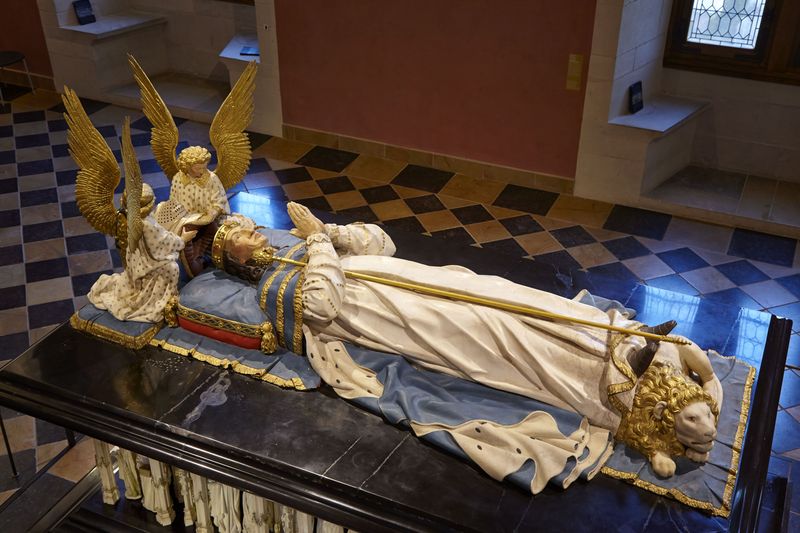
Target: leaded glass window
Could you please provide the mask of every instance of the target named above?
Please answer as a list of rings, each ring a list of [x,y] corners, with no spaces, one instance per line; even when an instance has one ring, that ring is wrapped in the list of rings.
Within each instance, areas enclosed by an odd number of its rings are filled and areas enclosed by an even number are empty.
[[[747,49],[754,49],[762,18],[766,0],[694,0],[691,15],[687,40],[692,42]]]

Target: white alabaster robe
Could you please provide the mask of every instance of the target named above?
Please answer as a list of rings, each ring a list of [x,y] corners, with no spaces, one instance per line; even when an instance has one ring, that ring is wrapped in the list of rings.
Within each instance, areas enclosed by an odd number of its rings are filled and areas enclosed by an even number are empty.
[[[110,275],[102,274],[92,287],[88,296],[89,301],[100,309],[107,309],[116,319],[143,322],[157,322],[163,319],[163,310],[168,300],[177,294],[177,285],[179,276],[178,253],[184,246],[182,239],[169,232],[159,225],[151,215],[143,220],[143,236],[137,248],[126,252],[127,267],[123,272]]]
[[[477,305],[434,297],[376,283],[345,278],[342,270],[350,270],[499,300],[602,323],[634,328],[637,324],[615,311],[608,312],[549,293],[519,285],[499,277],[479,275],[459,266],[433,267],[392,257],[394,245],[381,229],[373,225],[327,226],[325,234],[312,235],[307,240],[309,258],[303,285],[304,323],[316,342],[344,341],[375,350],[403,355],[412,362],[429,369],[464,378],[498,389],[526,396],[586,416],[592,425],[615,432],[621,416],[610,404],[606,393],[608,384],[623,382],[627,380],[611,362],[608,331],[569,323],[548,321]],[[627,337],[616,347],[615,354],[621,358],[645,343],[639,337]]]
[[[198,179],[193,178],[180,171],[172,178],[169,201],[182,205],[187,214],[181,219],[167,228],[174,233],[179,234],[184,224],[191,223],[198,218],[207,216],[212,219],[222,213],[230,214],[230,208],[225,189],[215,173],[207,171],[204,176]]]

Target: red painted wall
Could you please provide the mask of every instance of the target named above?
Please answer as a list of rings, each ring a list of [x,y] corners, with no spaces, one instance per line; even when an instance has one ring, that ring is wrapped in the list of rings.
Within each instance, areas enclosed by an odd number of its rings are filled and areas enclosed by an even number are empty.
[[[309,128],[556,175],[574,177],[584,92],[565,90],[568,54],[584,54],[584,81],[590,53],[595,0],[560,2],[445,0],[368,1],[278,0],[276,4],[278,48],[284,123]]]
[[[0,50],[15,50],[26,54],[26,61],[31,72],[50,77],[53,75],[45,39],[41,24],[36,0],[2,0],[2,7],[0,11]],[[17,70],[23,70],[23,66],[19,64],[8,67]]]

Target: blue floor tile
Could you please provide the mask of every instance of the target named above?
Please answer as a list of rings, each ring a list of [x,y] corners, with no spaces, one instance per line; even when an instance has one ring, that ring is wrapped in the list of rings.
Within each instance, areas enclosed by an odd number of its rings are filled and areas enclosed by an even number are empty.
[[[30,148],[31,147],[46,146],[50,144],[49,134],[45,133],[40,134],[24,135],[15,137],[15,143],[16,149]]]
[[[772,447],[775,452],[779,454],[800,448],[800,423],[785,411],[779,411],[777,414],[776,427]]]
[[[4,457],[0,457],[0,491],[5,491],[19,488],[24,483],[33,477],[36,472],[36,454],[34,448],[29,449],[16,452],[13,455],[17,469],[20,474],[19,478],[13,477],[10,467],[9,461]],[[18,524],[9,524],[10,528],[5,531],[25,531],[17,528]]]
[[[699,295],[698,291],[681,277],[677,274],[673,274],[665,276],[651,279],[646,281],[647,285],[691,295]]]
[[[750,320],[750,313],[759,313],[751,317],[754,321],[760,324],[764,323],[768,324],[768,314],[760,313],[748,309],[743,311],[734,307],[721,305],[705,299],[700,299],[693,317],[689,320],[679,323],[679,327],[675,329],[676,334],[684,335],[691,339],[704,349],[712,349],[718,352],[722,352],[733,335],[739,333],[739,326],[742,320]]]
[[[567,252],[563,250],[534,256],[534,260],[538,263],[543,263],[553,266],[557,272],[564,273],[580,270],[583,267]]]
[[[366,205],[347,209],[340,210],[336,213],[347,216],[352,218],[352,220],[357,222],[372,223],[378,221],[378,218],[370,207]]]
[[[389,185],[382,185],[384,186],[372,187],[360,190],[360,191],[365,200],[370,204],[373,204],[400,198],[395,190]]]
[[[62,441],[66,439],[65,429],[63,427],[55,425],[40,419],[36,419],[35,423],[36,427],[36,442],[37,446]]]
[[[255,158],[250,160],[250,165],[247,172],[249,174],[272,171],[268,161],[264,158]]]
[[[56,144],[52,146],[52,154],[53,158],[69,157],[70,156],[67,144]]]
[[[6,126],[0,126],[0,138],[5,138],[14,136],[13,135],[13,127],[9,125],[4,125]]]
[[[11,245],[13,246],[0,247],[0,266],[9,265],[23,262],[23,250],[21,245]]]
[[[26,273],[26,281],[29,283],[68,276],[69,274],[68,260],[64,257],[52,259],[26,263],[25,267]]]
[[[522,257],[527,255],[527,253],[514,239],[510,238],[501,240],[483,243],[481,244],[482,248],[498,252],[507,255],[518,257]]]
[[[0,194],[4,194],[18,191],[17,178],[10,178],[1,180],[0,181]]]
[[[638,282],[639,278],[624,265],[622,263],[616,262],[589,268],[587,271],[594,275],[598,275],[625,282]]]
[[[0,289],[0,310],[6,309],[10,309],[25,306],[26,302],[26,292],[24,284],[23,285],[1,288]]]
[[[606,248],[620,260],[630,259],[643,256],[650,255],[651,251],[643,245],[634,237],[628,237],[606,241],[602,243]]]
[[[144,115],[143,117],[131,122],[131,130],[142,130],[148,132],[150,132],[152,128],[152,124]]]
[[[93,233],[84,235],[69,237],[66,238],[66,242],[67,250],[69,255],[106,249],[108,247],[105,236],[99,233]]]
[[[27,332],[18,333],[0,336],[0,360],[13,358],[19,355],[29,347],[28,334]]]
[[[789,291],[796,297],[800,300],[800,274],[796,274],[780,278],[775,278],[777,282]]]
[[[714,266],[719,271],[734,283],[739,286],[767,280],[769,277],[756,267],[746,260],[741,260]]]
[[[326,198],[323,196],[318,196],[320,197],[302,199],[297,202],[301,204],[312,209],[329,212],[333,211],[333,210]]]
[[[786,364],[795,366],[800,368],[800,334],[791,334],[790,341],[787,356]],[[800,470],[798,470],[799,476],[800,474]]]
[[[615,205],[608,217],[603,227],[604,229],[641,236],[657,240],[661,240],[665,234],[672,217],[669,215],[641,209]]]
[[[679,248],[681,249],[672,250],[656,254],[660,259],[675,271],[679,273],[694,270],[708,266],[708,263],[688,248]]]
[[[787,409],[800,405],[800,378],[794,370],[786,369],[784,372],[783,380],[779,402],[780,406]]]
[[[165,186],[163,187],[159,187],[154,189],[154,194],[156,203],[168,200],[170,192],[170,186]]]
[[[77,169],[72,169],[70,170],[64,170],[56,172],[56,181],[59,186],[72,185],[76,183],[77,173]]]
[[[0,211],[0,227],[5,227],[20,226],[20,213],[18,209],[10,210]]]
[[[61,202],[61,210],[62,218],[69,218],[79,216],[81,216],[81,214],[76,201],[70,201],[66,202]]]
[[[17,168],[18,176],[22,177],[23,176],[39,174],[45,173],[53,171],[53,166],[52,159],[44,159],[46,160],[29,161],[27,162],[17,163]]]
[[[800,302],[796,302],[789,304],[770,308],[769,312],[777,316],[789,319],[793,321],[792,330],[796,331],[800,330]]]
[[[454,174],[454,173],[417,165],[409,164],[398,173],[391,183],[395,185],[415,188],[433,193],[438,193],[447,183]]]
[[[48,120],[48,130],[51,132],[66,131],[68,128],[66,121],[63,119],[58,119],[54,120]]]
[[[341,192],[355,190],[354,186],[347,176],[339,176],[317,181],[318,185],[325,195]]]
[[[131,142],[134,147],[145,146],[149,145],[151,140],[151,136],[150,132],[146,132],[142,133],[135,133],[131,135]],[[114,133],[112,136],[116,135]]]
[[[294,167],[292,168],[279,170],[274,173],[282,185],[298,182],[312,180],[313,178],[305,167]]]
[[[602,269],[594,272],[578,270],[571,272],[572,283],[569,289],[568,297],[573,297],[580,289],[586,289],[593,294],[617,301],[624,304],[629,300],[639,285],[638,280],[628,277],[625,273],[605,271],[611,275],[604,275]]]
[[[63,232],[62,223],[60,220],[54,221],[28,225],[23,226],[23,239],[26,243],[54,238],[63,237]]]
[[[72,299],[66,299],[64,300],[28,306],[29,329],[34,329],[45,326],[59,324],[63,323],[70,318],[74,311],[74,308]]]
[[[119,252],[116,248],[113,248],[108,251],[110,252],[112,263],[113,268],[117,269],[118,268],[122,268],[122,263],[121,258]]]
[[[726,343],[721,353],[725,355],[738,357],[758,367],[762,358],[771,315],[750,309],[741,308],[739,312],[739,318]]]
[[[755,310],[759,310],[763,307],[746,293],[737,287],[732,288],[712,293],[708,293],[703,296],[704,298],[720,304],[733,306],[740,308],[747,308]]]
[[[445,239],[454,244],[467,245],[475,244],[475,242],[471,235],[462,227],[457,227],[430,233],[432,236]]]
[[[19,124],[40,121],[45,121],[45,111],[30,111],[26,112],[13,113],[13,124]]]
[[[251,149],[254,150],[258,148],[272,138],[271,135],[255,132],[250,131],[246,131],[251,145]]]
[[[785,237],[770,235],[759,232],[736,228],[733,233],[730,245],[727,254],[783,266],[791,268],[797,244],[796,240]]]
[[[495,200],[493,205],[539,215],[546,215],[560,195],[556,193],[510,184],[509,183]]]
[[[72,276],[71,281],[74,296],[76,297],[88,294],[92,286],[97,280],[101,274],[112,274],[114,271],[108,270],[99,272],[95,272],[73,276]]]
[[[451,210],[454,216],[464,225],[489,221],[495,219],[481,204],[475,205],[457,208]]]
[[[553,230],[550,233],[560,244],[566,248],[582,245],[589,244],[596,242],[596,239],[589,234],[583,227],[579,226],[570,227]]]
[[[419,214],[437,211],[444,210],[445,206],[441,202],[434,194],[421,196],[406,199],[405,202],[408,206],[415,214]]]
[[[383,224],[387,226],[396,228],[413,233],[422,233],[426,231],[417,218],[413,216],[412,216],[384,221]]]
[[[544,231],[544,228],[529,215],[521,215],[513,217],[499,220],[499,221],[509,232],[513,236],[522,235]]]
[[[671,320],[676,320],[679,328],[691,323],[696,315],[701,301],[698,297],[646,285],[638,285],[625,304],[628,307],[635,309],[637,313],[635,319],[644,323],[652,325],[659,324]]]
[[[16,162],[16,152],[13,150],[9,150],[7,151],[0,151],[0,164],[11,164]]]
[[[269,187],[265,187],[253,189],[248,189],[248,192],[252,193],[252,194],[271,198],[277,200],[288,200],[284,190],[281,186],[273,186]]]
[[[30,191],[24,191],[20,193],[20,205],[23,207],[27,207],[52,203],[57,203],[58,199],[57,188],[50,188],[48,189],[42,189]]]
[[[344,169],[357,158],[359,154],[341,150],[319,146],[315,146],[297,161],[298,165],[308,166],[328,170],[334,172],[340,172]]]
[[[142,174],[160,173],[162,170],[156,159],[145,159],[138,162],[140,166]]]

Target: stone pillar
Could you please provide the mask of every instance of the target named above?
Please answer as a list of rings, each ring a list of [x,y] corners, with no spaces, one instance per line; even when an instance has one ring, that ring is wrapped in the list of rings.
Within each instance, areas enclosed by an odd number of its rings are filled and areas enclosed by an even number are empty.
[[[109,444],[92,438],[94,444],[95,458],[101,481],[104,504],[113,505],[119,500],[119,492],[113,470]]]

